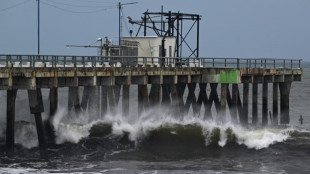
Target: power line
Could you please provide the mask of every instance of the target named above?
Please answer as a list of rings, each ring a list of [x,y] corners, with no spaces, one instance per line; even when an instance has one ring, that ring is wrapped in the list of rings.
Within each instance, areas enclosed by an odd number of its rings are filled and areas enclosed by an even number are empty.
[[[115,7],[115,5],[113,6],[97,6],[99,5],[95,6],[81,5],[73,4],[65,3],[64,4],[62,0],[62,2],[58,2],[51,0],[47,1],[55,4],[58,4],[72,7],[76,7],[89,8],[106,8]]]
[[[96,13],[102,11],[108,10],[110,9],[117,8],[117,6],[112,7],[108,8],[104,8],[96,10],[90,11],[79,11],[68,9],[61,7],[59,7],[59,6],[48,3],[46,1],[42,1],[43,4],[57,9],[67,12],[72,13]]]
[[[28,2],[30,2],[30,0],[27,0],[23,1],[19,3],[3,9],[0,9],[0,12],[6,11],[6,10],[14,8],[19,6]]]

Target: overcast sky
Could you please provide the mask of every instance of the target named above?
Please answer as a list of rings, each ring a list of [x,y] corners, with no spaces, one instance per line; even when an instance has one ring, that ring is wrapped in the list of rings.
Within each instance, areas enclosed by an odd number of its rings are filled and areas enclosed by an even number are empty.
[[[134,19],[141,19],[141,14],[147,10],[152,11],[160,11],[162,4],[164,7],[164,12],[170,10],[174,12],[193,13],[202,15],[202,20],[200,23],[200,56],[209,57],[270,58],[301,58],[310,62],[310,0],[132,0],[120,1],[123,3],[134,2],[138,2],[138,4],[123,6],[123,11],[124,17],[130,16]],[[118,1],[106,0],[41,0],[41,54],[88,55],[97,55],[96,49],[90,48],[66,48],[67,44],[81,45],[98,44],[100,43],[95,43],[98,37],[103,37],[107,36],[116,41],[118,36],[118,11],[117,7]],[[36,0],[0,0],[0,54],[37,54],[37,4]],[[128,24],[127,20],[124,20],[124,37],[129,35],[128,30],[132,29],[135,33],[139,27]]]

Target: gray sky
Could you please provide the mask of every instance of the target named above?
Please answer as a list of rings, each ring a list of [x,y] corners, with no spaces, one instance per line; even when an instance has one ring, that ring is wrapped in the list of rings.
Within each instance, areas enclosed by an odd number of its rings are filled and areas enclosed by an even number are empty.
[[[250,58],[254,57],[273,58],[301,58],[310,62],[310,0],[168,0],[126,0],[121,3],[134,2],[138,2],[138,4],[124,6],[123,10],[125,19],[128,15],[135,19],[140,19],[142,13],[149,9],[149,11],[160,11],[161,5],[163,5],[165,11],[179,11],[185,13],[194,13],[202,15],[201,27],[200,46],[200,56],[207,57],[229,57]],[[88,45],[96,42],[97,38],[107,36],[116,41],[118,36],[118,12],[117,5],[118,1],[106,0],[41,0],[41,54],[87,55],[97,55],[96,49],[86,48],[66,48],[66,44],[84,45]],[[37,5],[36,0],[0,0],[0,54],[37,54]],[[124,36],[129,36],[128,29],[133,29],[135,33],[138,27],[127,23],[124,27]],[[92,13],[81,13],[88,12],[97,11],[101,11]]]

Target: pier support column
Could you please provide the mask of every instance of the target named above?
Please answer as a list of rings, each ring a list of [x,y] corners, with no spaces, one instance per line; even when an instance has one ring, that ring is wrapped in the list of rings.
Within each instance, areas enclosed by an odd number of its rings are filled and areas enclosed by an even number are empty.
[[[55,137],[54,133],[54,129],[52,124],[52,120],[57,111],[58,105],[58,88],[50,88],[49,95],[50,104],[50,108],[48,122],[47,127],[48,125],[47,130],[47,134],[49,138],[50,138],[53,142]]]
[[[179,100],[178,95],[177,88],[175,84],[170,84],[171,96],[172,101],[172,105],[174,112],[174,114],[179,116],[180,114]]]
[[[69,87],[68,96],[68,111],[70,112],[74,106],[75,112],[76,115],[80,114],[81,110],[80,100],[79,95],[79,88],[77,87]]]
[[[150,92],[150,97],[149,95],[150,100],[150,104],[152,107],[156,106],[160,104],[161,95],[160,84],[152,84]]]
[[[15,140],[15,119],[15,103],[17,92],[17,90],[15,89],[11,89],[7,90],[7,115],[6,140],[6,148],[7,156],[13,156],[14,152]]]
[[[238,118],[237,116],[238,114],[237,109],[238,105],[238,101],[239,93],[238,84],[232,84],[232,109],[231,113],[232,121],[233,123],[237,123],[238,122]]]
[[[81,107],[83,110],[83,112],[87,112],[86,111],[88,105],[89,97],[90,93],[89,95],[90,91],[90,87],[89,86],[85,86],[83,92],[81,103]]]
[[[218,114],[218,116],[217,120],[221,122],[225,122],[226,120],[226,112],[227,96],[227,92],[228,84],[222,83],[221,86],[221,97],[220,104],[221,108],[220,110],[220,114]]]
[[[195,114],[200,114],[201,109],[202,105],[206,106],[205,105],[208,101],[206,90],[207,83],[199,83],[199,90],[200,90],[197,101],[197,109],[196,109],[198,113]],[[205,106],[205,112],[208,112],[206,108]]]
[[[249,95],[249,83],[243,83],[243,103],[242,118],[240,121],[241,121],[241,124],[245,126],[248,125],[248,111]]]
[[[123,97],[122,104],[123,116],[128,116],[129,114],[129,105],[130,89],[130,85],[123,85]]]
[[[197,105],[196,104],[196,97],[195,95],[196,83],[189,83],[187,84],[188,88],[188,96],[186,100],[185,107],[184,105],[185,113],[188,114],[190,107],[191,105],[192,107],[194,116],[195,115],[197,114],[195,110]]]
[[[168,84],[162,84],[162,105],[165,107],[170,107],[171,103],[170,93],[170,89]]]
[[[107,94],[108,96],[107,91],[108,89],[107,88],[109,87],[105,86],[101,86],[101,119],[105,117],[104,116],[107,114],[108,108],[108,98]]]
[[[252,125],[257,125],[258,121],[258,83],[252,83]]]
[[[93,120],[96,120],[100,118],[102,116],[99,116],[100,106],[100,94],[98,94],[98,87],[96,86],[92,86],[88,89],[90,90],[89,92],[89,96],[88,113],[89,113],[91,117],[89,117]]]
[[[268,123],[268,83],[265,83],[265,81],[262,85],[262,89],[263,87],[262,92],[263,90],[262,99],[262,126],[266,126]]]
[[[38,90],[28,90],[28,94],[30,109],[31,114],[34,114],[35,118],[37,132],[39,144],[40,153],[40,157],[45,159],[48,158],[47,153],[46,147],[46,143],[44,130],[44,125],[43,125],[41,113],[44,112],[44,108],[43,103],[41,89],[36,89]]]
[[[181,115],[183,116],[184,114],[184,102],[183,98],[186,86],[186,83],[178,83],[176,84],[178,96],[179,102],[179,106]]]
[[[217,88],[218,84],[216,83],[210,83],[211,89],[211,93],[210,91],[208,110],[209,108],[210,112],[212,114],[211,109],[213,101],[217,112],[217,116],[218,115],[220,114],[221,106],[217,91]],[[212,115],[211,115],[209,116],[207,116],[211,119],[213,118]]]
[[[278,94],[279,84],[280,83],[276,82],[274,83],[273,84],[273,125],[278,125],[279,121],[278,123]]]
[[[148,94],[147,85],[138,85],[138,114],[140,117],[143,111],[143,109],[145,110],[149,108],[149,99]]]
[[[289,109],[289,99],[291,84],[291,82],[282,82],[280,83],[279,84],[281,97],[280,110],[281,110],[280,114],[280,124],[289,124],[290,120]]]
[[[117,109],[116,111],[117,107],[116,109],[115,95],[113,86],[107,86],[107,91],[109,104],[110,112],[112,115],[116,115]]]

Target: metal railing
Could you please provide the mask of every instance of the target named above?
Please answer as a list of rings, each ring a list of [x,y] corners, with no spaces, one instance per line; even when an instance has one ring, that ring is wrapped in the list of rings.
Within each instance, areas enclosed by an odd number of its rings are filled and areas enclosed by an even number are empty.
[[[302,59],[283,59],[261,58],[251,58],[247,59],[243,58],[223,58],[201,57],[197,58],[191,57],[147,57],[125,56],[85,56],[63,55],[0,55],[0,67],[132,67],[136,66],[151,67],[206,67],[229,68],[246,68],[244,67],[253,68],[286,68],[290,69],[301,68],[301,63]]]

